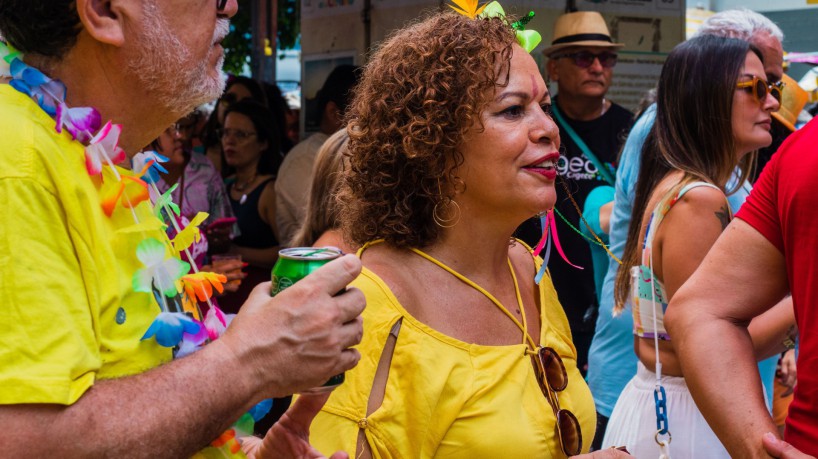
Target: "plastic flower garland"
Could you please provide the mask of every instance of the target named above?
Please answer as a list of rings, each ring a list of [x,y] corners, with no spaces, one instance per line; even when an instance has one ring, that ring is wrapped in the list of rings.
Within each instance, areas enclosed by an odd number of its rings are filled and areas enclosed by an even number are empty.
[[[166,215],[176,231],[175,239],[147,237],[139,243],[135,255],[144,267],[132,275],[132,290],[154,296],[161,310],[144,334],[142,340],[153,339],[162,347],[175,348],[174,357],[178,358],[196,351],[209,341],[217,339],[224,333],[231,319],[210,301],[214,291],[222,293],[226,277],[220,274],[199,271],[195,263],[191,265],[181,260],[180,253],[184,252],[193,260],[188,248],[202,237],[198,227],[208,216],[199,212],[185,228],[180,228],[176,218],[181,211],[171,198],[172,188],[162,195],[156,185],[161,173],[168,171],[160,164],[169,159],[151,151],[139,153],[132,159],[133,175],[122,173],[115,166],[126,159],[125,153],[118,145],[122,127],[109,121],[102,125],[100,112],[91,107],[69,108],[65,102],[67,89],[63,83],[24,63],[22,54],[10,45],[0,41],[0,77],[10,78],[10,86],[32,98],[44,111],[55,119],[55,129],[57,133],[67,132],[75,140],[85,145],[85,161],[87,172],[100,191],[102,211],[110,218],[118,206],[131,209],[135,224],[118,232],[145,234],[149,231],[166,228],[161,215]],[[235,429],[230,429],[207,448],[193,457],[245,457],[240,449]],[[240,419],[237,426],[242,434],[252,434],[253,424],[270,410],[270,400],[260,403]],[[141,221],[133,207],[152,198],[153,212],[149,221]],[[196,300],[209,303],[209,310],[203,320]],[[105,167],[109,173],[102,174]]]

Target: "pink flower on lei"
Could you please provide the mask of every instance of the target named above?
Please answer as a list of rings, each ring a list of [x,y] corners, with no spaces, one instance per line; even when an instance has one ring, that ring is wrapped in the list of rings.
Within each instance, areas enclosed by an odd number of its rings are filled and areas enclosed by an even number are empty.
[[[213,305],[208,311],[205,316],[204,325],[207,330],[209,338],[212,340],[216,340],[224,333],[231,322],[235,314],[224,314],[222,310],[215,305]]]
[[[90,143],[85,147],[86,167],[89,175],[96,175],[100,174],[104,163],[115,164],[122,162],[126,156],[125,151],[118,146],[119,137],[122,129],[121,125],[113,124],[109,121],[103,127],[94,137],[90,139]]]
[[[92,133],[98,130],[101,124],[101,115],[96,109],[89,107],[83,107],[69,108],[63,101],[57,104],[55,116],[56,120],[56,130],[59,134],[64,128],[75,139],[84,144],[100,138],[98,133],[96,137]],[[114,141],[114,145],[118,140],[119,132],[117,132]],[[103,136],[103,138],[107,135],[107,131]]]

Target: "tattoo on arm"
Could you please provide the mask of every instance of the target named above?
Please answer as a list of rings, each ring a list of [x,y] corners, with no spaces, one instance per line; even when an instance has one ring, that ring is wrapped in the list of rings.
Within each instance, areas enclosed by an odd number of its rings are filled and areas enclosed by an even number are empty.
[[[788,329],[785,334],[783,341],[782,339],[782,344],[786,349],[790,350],[795,348],[797,337],[797,327],[793,323]]]
[[[723,231],[727,227],[731,219],[729,210],[725,204],[720,210],[714,213],[716,217],[721,223]]]

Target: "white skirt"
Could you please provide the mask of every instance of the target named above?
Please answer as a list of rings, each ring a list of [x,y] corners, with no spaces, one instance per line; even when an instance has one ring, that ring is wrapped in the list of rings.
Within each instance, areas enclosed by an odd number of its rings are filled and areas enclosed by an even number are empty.
[[[654,393],[657,376],[639,361],[636,374],[626,386],[618,399],[609,421],[602,445],[603,449],[612,446],[626,446],[631,455],[639,459],[650,459],[659,458],[660,449],[654,438],[657,431]],[[711,429],[696,406],[683,377],[663,376],[662,383],[666,392],[668,426],[672,439],[669,445],[670,456],[674,459],[712,459],[731,458],[726,450]],[[666,435],[659,439],[667,439]]]

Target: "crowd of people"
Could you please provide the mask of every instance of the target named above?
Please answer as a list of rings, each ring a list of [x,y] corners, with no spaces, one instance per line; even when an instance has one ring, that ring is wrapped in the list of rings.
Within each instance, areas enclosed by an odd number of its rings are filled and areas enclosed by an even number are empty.
[[[765,458],[801,459],[818,456],[818,382],[810,363],[815,357],[812,269],[818,260],[809,198],[813,195],[818,126],[799,117],[806,102],[783,70],[782,30],[749,9],[719,12],[667,56],[657,85],[635,114],[606,97],[623,43],[614,42],[599,12],[571,12],[557,17],[542,69],[532,56],[543,38],[499,5],[460,0],[392,33],[368,58],[365,66],[336,66],[316,95],[316,132],[298,140],[288,123],[293,115],[277,87],[246,77],[223,75],[221,42],[238,7],[235,0],[164,2],[157,0],[55,1],[47,8],[20,0],[0,0],[0,197],[6,218],[0,228],[0,318],[0,426],[7,432],[2,454],[11,457],[406,457]],[[269,273],[284,247],[338,247],[343,255],[272,297]],[[332,391],[308,392],[341,372],[346,380]]]
[[[256,285],[268,279],[280,249],[289,246],[312,245],[337,217],[326,221],[331,190],[337,188],[330,183],[311,187],[313,174],[321,181],[334,179],[328,167],[339,167],[343,149],[321,161],[317,156],[328,136],[341,131],[343,114],[358,76],[358,67],[343,65],[333,70],[316,96],[319,115],[314,123],[321,128],[301,142],[287,133],[288,107],[278,87],[243,76],[229,76],[224,93],[216,100],[210,116],[204,117],[200,108],[178,120],[145,148],[165,156],[164,169],[157,184],[159,193],[164,193],[174,186],[171,195],[182,210],[179,220],[184,227],[201,211],[209,215],[203,222],[204,237],[193,246],[193,255],[197,264],[227,277],[226,292],[213,301],[226,313],[236,314]],[[346,248],[341,238],[336,236],[320,242]],[[308,211],[308,197],[314,187],[311,205],[321,207]],[[319,233],[306,238],[300,236],[304,231]],[[172,225],[168,225],[170,237],[176,234]]]

